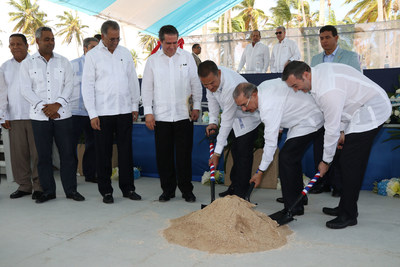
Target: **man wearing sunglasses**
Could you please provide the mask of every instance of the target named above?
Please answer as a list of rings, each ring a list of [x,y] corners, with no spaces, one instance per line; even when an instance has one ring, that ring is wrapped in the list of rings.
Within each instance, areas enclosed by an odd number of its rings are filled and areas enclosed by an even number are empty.
[[[221,121],[214,154],[210,161],[210,166],[212,162],[217,168],[220,156],[226,144],[229,133],[233,130],[234,137],[231,148],[233,162],[233,166],[230,174],[231,184],[228,190],[219,194],[222,197],[233,194],[243,198],[248,190],[253,160],[253,151],[254,143],[257,137],[257,128],[260,123],[260,117],[259,112],[249,113],[240,110],[235,103],[232,94],[237,85],[246,81],[241,75],[232,70],[223,67],[219,67],[212,61],[208,60],[203,62],[199,65],[198,74],[202,83],[207,89],[207,96],[209,112],[209,124],[206,129],[207,136],[213,129],[217,129],[219,112],[222,110]],[[246,108],[249,102],[243,104]]]
[[[299,49],[296,43],[292,40],[286,38],[286,31],[284,26],[279,26],[276,30],[275,34],[278,40],[278,42],[273,48],[271,56],[271,73],[281,73],[288,62],[295,60],[299,60],[301,56]]]

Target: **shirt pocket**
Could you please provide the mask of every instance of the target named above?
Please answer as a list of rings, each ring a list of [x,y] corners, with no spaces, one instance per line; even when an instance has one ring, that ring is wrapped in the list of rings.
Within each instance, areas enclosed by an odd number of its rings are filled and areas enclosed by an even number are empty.
[[[59,81],[63,81],[64,80],[65,72],[64,68],[54,68],[54,78]]]
[[[45,80],[44,76],[43,78],[43,73],[41,69],[29,69],[29,75],[34,84],[36,84],[36,87],[33,87],[37,89],[39,88],[43,88]]]

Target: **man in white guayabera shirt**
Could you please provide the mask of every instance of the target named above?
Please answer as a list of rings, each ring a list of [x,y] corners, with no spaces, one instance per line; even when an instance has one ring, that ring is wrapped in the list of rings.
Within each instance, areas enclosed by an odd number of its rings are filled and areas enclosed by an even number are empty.
[[[274,45],[272,50],[270,66],[271,73],[281,73],[288,62],[295,60],[300,60],[301,55],[298,47],[296,43],[292,40],[286,38],[286,30],[284,26],[278,26],[275,33],[278,40],[278,43]]]
[[[32,199],[36,200],[42,193],[37,169],[38,157],[35,144],[31,121],[29,117],[29,113],[30,103],[21,95],[19,75],[21,63],[28,55],[28,44],[25,35],[19,33],[10,35],[9,42],[9,47],[13,57],[4,63],[1,67],[4,73],[5,85],[7,92],[8,104],[5,116],[5,122],[2,127],[9,130],[10,142],[11,165],[15,182],[19,185],[18,189],[9,196],[13,199],[32,194]]]
[[[373,140],[386,120],[390,116],[392,108],[386,92],[378,85],[351,66],[335,63],[322,63],[311,69],[306,63],[299,61],[292,61],[285,67],[282,78],[288,85],[296,91],[302,91],[311,94],[324,115],[325,124],[324,145],[323,157],[318,167],[321,177],[325,175],[333,159],[337,146],[343,146],[339,163],[342,174],[342,193],[338,208],[323,208],[323,213],[338,217],[326,223],[327,228],[339,229],[357,224],[358,211],[357,203]]]
[[[36,203],[42,203],[52,199],[56,198],[56,186],[53,174],[52,155],[53,138],[57,146],[60,157],[60,174],[61,180],[66,197],[78,201],[83,201],[84,197],[77,192],[76,167],[76,162],[74,158],[74,149],[72,143],[72,121],[69,103],[73,88],[73,76],[71,64],[67,59],[53,52],[55,45],[54,36],[51,29],[47,27],[41,27],[35,31],[36,42],[38,46],[38,52],[28,57],[21,63],[20,72],[20,79],[21,93],[31,105],[30,110],[30,114],[36,147],[38,154],[38,172],[41,185],[43,189],[43,194],[36,201]]]
[[[199,65],[198,73],[202,83],[207,89],[207,95],[209,114],[209,124],[206,129],[207,136],[212,129],[217,129],[220,110],[222,110],[221,121],[216,143],[214,155],[210,160],[217,168],[219,159],[227,142],[228,134],[233,130],[234,137],[231,148],[233,164],[230,174],[231,184],[227,191],[220,193],[220,197],[233,194],[238,196],[244,198],[248,190],[253,161],[253,153],[254,143],[257,138],[258,128],[257,128],[260,123],[260,116],[258,112],[252,113],[246,113],[239,109],[235,103],[232,94],[238,84],[246,81],[240,74],[224,67],[219,67],[212,61],[205,61]]]
[[[255,30],[251,33],[250,37],[252,41],[251,43],[247,45],[242,55],[237,71],[240,72],[242,68],[246,65],[245,72],[248,73],[265,73],[268,69],[270,57],[269,48],[265,45],[260,42],[261,34],[259,30]]]
[[[193,121],[198,119],[201,106],[202,88],[197,73],[197,67],[193,56],[188,52],[178,47],[178,32],[173,25],[162,26],[159,32],[159,38],[162,48],[148,58],[143,75],[142,90],[142,95],[145,118],[147,128],[155,131],[156,160],[163,193],[159,197],[159,202],[165,202],[176,196],[175,192],[177,185],[182,193],[182,197],[188,202],[195,202],[196,198],[193,193],[192,174]],[[193,103],[193,108],[189,102]]]
[[[321,160],[322,154],[323,124],[323,115],[312,96],[302,92],[296,93],[283,82],[279,77],[278,79],[268,80],[261,83],[258,87],[250,83],[242,83],[236,87],[233,96],[237,105],[244,111],[260,113],[261,119],[265,126],[264,131],[264,138],[265,142],[264,146],[262,159],[257,172],[251,178],[250,182],[255,182],[255,186],[260,185],[262,178],[262,173],[266,171],[273,159],[274,154],[277,148],[278,138],[280,128],[288,128],[287,138],[283,147],[279,154],[279,172],[281,183],[285,209],[276,214],[275,220],[288,211],[286,210],[293,205],[303,188],[302,158],[310,143],[314,142],[314,160],[316,168]],[[292,211],[292,215],[303,215],[304,211],[303,202],[300,202]]]
[[[107,204],[114,203],[113,189],[111,181],[112,167],[112,150],[115,133],[118,153],[119,187],[124,197],[133,200],[140,200],[141,196],[135,192],[133,173],[132,134],[132,123],[137,120],[140,94],[139,84],[133,60],[129,50],[119,45],[120,37],[120,28],[117,22],[109,20],[101,25],[101,40],[97,46],[92,49],[86,54],[82,80],[82,94],[85,106],[90,118],[91,125],[94,130],[96,157],[96,170],[99,193],[103,196],[103,202]]]

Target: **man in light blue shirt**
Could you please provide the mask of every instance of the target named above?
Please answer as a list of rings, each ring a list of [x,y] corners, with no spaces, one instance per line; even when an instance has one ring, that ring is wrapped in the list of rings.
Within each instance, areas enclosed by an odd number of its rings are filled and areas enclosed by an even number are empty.
[[[85,177],[85,181],[90,182],[97,182],[96,175],[96,165],[95,167],[96,160],[95,156],[94,135],[93,130],[91,126],[89,117],[83,101],[81,85],[82,83],[82,76],[86,53],[98,44],[98,40],[93,37],[83,39],[83,45],[84,55],[71,61],[74,77],[74,87],[70,103],[73,123],[73,128],[74,146],[76,149],[83,131],[85,140],[85,150],[82,161],[82,170]],[[76,161],[78,161],[77,153],[75,153]]]

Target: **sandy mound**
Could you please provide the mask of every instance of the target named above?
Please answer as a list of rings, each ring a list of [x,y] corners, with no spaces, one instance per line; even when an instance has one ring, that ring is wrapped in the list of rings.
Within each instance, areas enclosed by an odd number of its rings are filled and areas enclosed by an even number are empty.
[[[216,200],[205,208],[176,219],[172,219],[170,227],[163,231],[163,235],[170,243],[174,243],[179,245],[212,253],[242,253],[264,251],[279,248],[287,243],[287,238],[285,238],[293,232],[286,226],[278,227],[278,224],[263,213],[254,210],[254,205],[236,196],[228,196]]]

